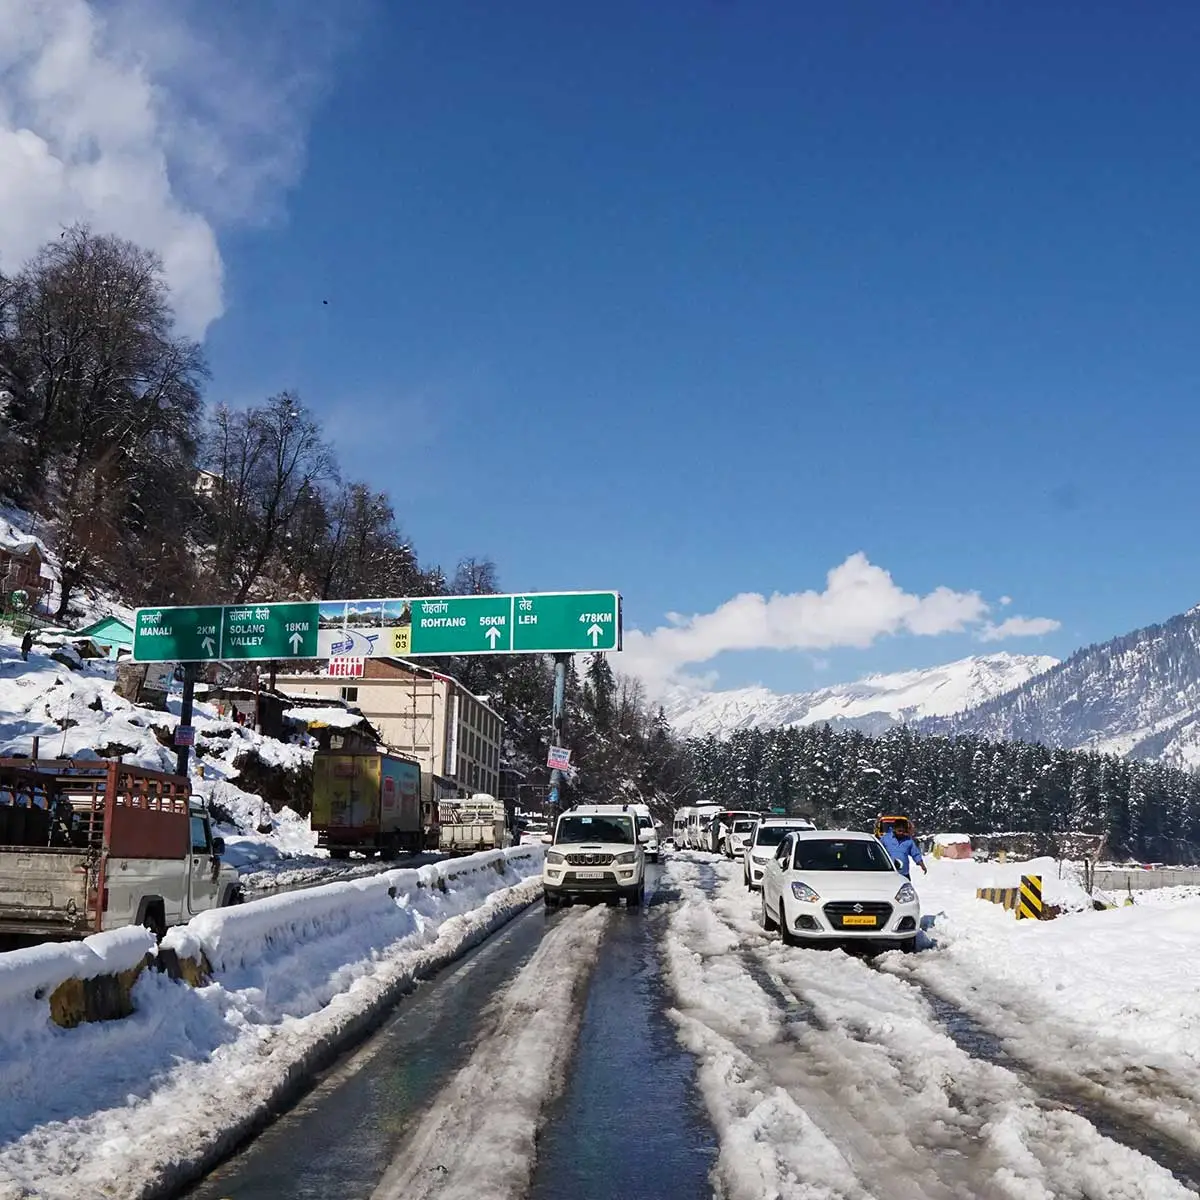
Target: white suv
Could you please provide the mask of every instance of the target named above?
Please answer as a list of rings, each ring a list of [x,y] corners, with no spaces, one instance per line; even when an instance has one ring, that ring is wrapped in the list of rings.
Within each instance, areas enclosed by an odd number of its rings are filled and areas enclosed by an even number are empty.
[[[578,897],[599,896],[614,904],[624,897],[628,907],[640,907],[644,899],[645,875],[645,855],[642,847],[654,831],[639,831],[636,811],[629,805],[581,805],[563,813],[558,819],[550,846],[546,852],[543,870],[544,900],[547,910]]]
[[[786,836],[794,831],[810,831],[815,829],[814,823],[798,818],[766,817],[755,826],[752,838],[746,842],[743,859],[744,869],[744,880],[746,888],[752,890],[760,887],[766,864],[773,856]]]

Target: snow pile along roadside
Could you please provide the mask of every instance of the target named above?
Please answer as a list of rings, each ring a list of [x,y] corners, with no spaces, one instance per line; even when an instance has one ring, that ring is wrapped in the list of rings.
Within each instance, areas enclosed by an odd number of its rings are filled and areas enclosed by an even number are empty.
[[[156,949],[155,936],[141,925],[94,935],[78,942],[58,943],[48,942],[0,955],[0,1046],[5,1041],[14,1041],[44,1026],[48,1008],[48,998],[58,986],[70,979],[85,980],[105,975],[115,975],[136,967]]]
[[[334,914],[360,882],[335,884],[205,915],[206,920],[171,934],[171,945],[183,954],[201,947],[221,964],[211,984],[194,990],[149,971],[134,986],[135,1013],[126,1019],[64,1030],[52,1025],[43,999],[41,1019],[16,1030],[0,1024],[0,1199],[34,1195],[51,1200],[118,1193],[127,1200],[168,1194],[212,1165],[297,1091],[306,1077],[362,1032],[415,980],[455,957],[540,896],[541,847],[522,847],[410,871],[387,872],[392,887],[361,888],[345,921]]]
[[[960,1007],[999,1036],[1009,1055],[1071,1080],[1074,1086],[1101,1087],[1107,1101],[1130,1109],[1200,1154],[1200,998],[1194,966],[1200,953],[1200,896],[1187,887],[1137,895],[1135,904],[1104,911],[1064,911],[1055,921],[1016,921],[1012,913],[974,898],[976,886],[988,886],[995,873],[990,865],[943,861],[930,864],[929,875],[915,880],[930,927],[932,950],[904,960],[890,960],[886,969],[926,987]],[[1057,864],[1043,864],[1043,887],[1051,894],[1068,894],[1074,885],[1057,880]],[[1011,864],[1009,870],[1035,867],[1031,864]]]

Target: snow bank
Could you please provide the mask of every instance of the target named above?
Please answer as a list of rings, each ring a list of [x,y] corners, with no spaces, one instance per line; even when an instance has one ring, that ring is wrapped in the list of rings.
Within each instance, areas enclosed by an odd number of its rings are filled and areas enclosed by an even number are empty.
[[[971,844],[971,840],[969,834],[959,833],[940,833],[935,835],[933,841],[935,845],[945,846]]]
[[[62,943],[45,943],[24,949],[0,954],[0,1045],[31,1026],[47,1008],[49,995],[60,985],[70,979],[86,980],[103,975],[114,975],[133,968],[155,950],[155,937],[148,929],[138,926],[97,934],[78,942]]]
[[[1019,886],[1023,875],[1041,876],[1044,903],[1071,912],[1092,909],[1092,901],[1083,884],[1080,864],[1044,857],[1030,860],[1002,863],[996,862],[976,863],[972,860],[935,859],[927,858],[930,873],[924,885],[919,875],[914,882],[922,896],[923,908],[926,889],[935,890],[938,897],[952,893],[956,903],[969,899],[974,902],[976,889],[989,887],[1008,888]],[[948,892],[938,885],[948,884]]]
[[[277,949],[336,934],[393,917],[394,897],[409,895],[421,888],[436,888],[485,872],[502,870],[505,864],[523,862],[540,866],[545,849],[527,846],[507,850],[489,851],[456,860],[410,869],[385,870],[366,877],[317,886],[306,890],[270,896],[251,903],[202,913],[180,932],[171,931],[164,944],[176,949],[183,937],[197,939],[212,966],[220,972],[260,961],[265,945]]]
[[[924,912],[935,915],[932,934],[938,953],[919,955],[906,967],[994,1025],[1000,1018],[1000,1009],[1020,996],[1031,1015],[1026,1029],[1031,1044],[1046,1033],[1044,1025],[1068,1023],[1089,1031],[1079,1042],[1082,1050],[1095,1035],[1124,1045],[1131,1060],[1200,1068],[1200,995],[1196,987],[1196,963],[1200,956],[1200,895],[1190,887],[1137,895],[1134,906],[1095,912],[1074,864],[1064,864],[1062,878],[1054,859],[1004,865],[941,861],[930,862],[929,876],[915,879]],[[1021,873],[1041,873],[1045,898],[1066,911],[1054,921],[1018,923],[1010,912],[974,899],[975,887],[1016,885]]]
[[[52,1025],[46,1012],[0,1049],[0,1200],[33,1195],[49,1200],[111,1194],[112,1181],[119,1178],[122,1200],[171,1194],[227,1153],[297,1093],[305,1078],[366,1029],[413,981],[469,948],[540,895],[541,847],[521,847],[409,871],[387,871],[374,887],[337,884],[227,909],[169,933],[166,945],[184,954],[202,947],[222,964],[210,985],[192,990],[156,972],[145,972],[134,987],[135,1012],[130,1018],[64,1030]],[[122,944],[110,962],[126,961],[134,946]],[[6,1014],[0,1010],[0,1038],[6,1031]],[[339,922],[338,906],[351,910]]]

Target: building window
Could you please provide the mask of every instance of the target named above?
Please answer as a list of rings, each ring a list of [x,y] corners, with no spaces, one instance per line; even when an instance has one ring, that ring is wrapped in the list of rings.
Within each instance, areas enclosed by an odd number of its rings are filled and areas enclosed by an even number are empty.
[[[340,695],[342,700],[350,703],[357,702],[359,689],[355,686],[342,686],[340,689]]]

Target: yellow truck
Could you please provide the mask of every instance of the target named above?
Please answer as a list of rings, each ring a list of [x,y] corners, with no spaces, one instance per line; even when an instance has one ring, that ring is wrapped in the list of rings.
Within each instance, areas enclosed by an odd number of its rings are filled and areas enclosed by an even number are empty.
[[[390,860],[402,853],[414,853],[437,847],[436,806],[422,804],[419,763],[385,752],[351,753],[321,750],[314,755],[311,823],[320,847],[328,849],[332,858],[347,858],[352,850]]]

